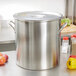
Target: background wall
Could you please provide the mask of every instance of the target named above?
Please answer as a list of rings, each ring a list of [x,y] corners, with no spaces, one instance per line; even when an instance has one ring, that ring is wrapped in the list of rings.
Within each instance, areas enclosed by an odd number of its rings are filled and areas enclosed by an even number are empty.
[[[41,11],[39,10],[44,11],[49,11],[62,13],[65,17],[65,10],[66,0],[0,0],[0,15],[3,16],[4,21],[5,20],[13,19],[13,16],[12,16],[14,13],[26,11]]]

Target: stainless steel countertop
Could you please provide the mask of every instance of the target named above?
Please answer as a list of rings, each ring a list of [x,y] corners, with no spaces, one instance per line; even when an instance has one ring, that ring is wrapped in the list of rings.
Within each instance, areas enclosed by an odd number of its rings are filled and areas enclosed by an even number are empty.
[[[61,54],[60,63],[61,64],[57,67],[49,70],[39,71],[34,71],[22,69],[22,68],[16,65],[16,51],[12,51],[8,52],[2,52],[8,55],[9,57],[8,64],[7,62],[4,66],[0,66],[0,76],[76,76],[76,70],[68,70],[66,67],[67,55],[65,54]]]

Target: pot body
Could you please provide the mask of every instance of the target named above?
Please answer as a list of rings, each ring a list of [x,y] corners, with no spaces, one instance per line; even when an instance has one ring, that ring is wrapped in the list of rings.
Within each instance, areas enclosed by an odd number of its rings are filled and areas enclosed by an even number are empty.
[[[16,45],[17,49],[16,47],[17,53],[17,65],[19,65],[21,67],[32,70],[43,70],[52,68],[56,67],[59,63],[60,51],[60,34],[59,30],[60,28],[60,24],[61,20],[59,19],[58,21],[58,19],[54,21],[25,21],[15,20],[16,28]]]

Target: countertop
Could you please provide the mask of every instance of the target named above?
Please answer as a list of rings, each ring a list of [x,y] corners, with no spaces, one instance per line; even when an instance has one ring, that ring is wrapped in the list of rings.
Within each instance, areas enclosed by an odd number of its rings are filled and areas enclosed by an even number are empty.
[[[67,35],[76,34],[76,25],[71,24],[71,25],[64,28],[61,32],[62,35]]]
[[[60,61],[60,65],[55,68],[49,70],[39,71],[33,71],[24,69],[16,65],[16,51],[12,51],[8,52],[2,52],[8,55],[9,57],[8,64],[7,62],[4,66],[0,66],[0,76],[76,76],[76,70],[70,70],[66,68],[67,54],[61,54]]]

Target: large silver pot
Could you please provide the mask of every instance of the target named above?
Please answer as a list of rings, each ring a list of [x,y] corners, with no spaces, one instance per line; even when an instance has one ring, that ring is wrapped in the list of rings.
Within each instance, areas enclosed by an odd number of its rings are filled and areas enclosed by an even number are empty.
[[[15,26],[16,34],[16,44],[17,50],[16,48],[17,52],[17,65],[21,66],[20,67],[32,70],[42,70],[49,69],[55,67],[59,64],[60,50],[60,32],[66,25],[65,23],[62,28],[60,27],[61,21],[61,16],[62,18],[61,14],[54,13],[48,12],[24,12],[22,13],[18,13],[14,15],[15,21],[16,28]]]

